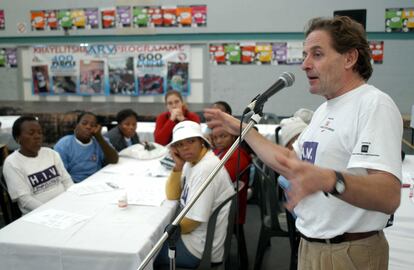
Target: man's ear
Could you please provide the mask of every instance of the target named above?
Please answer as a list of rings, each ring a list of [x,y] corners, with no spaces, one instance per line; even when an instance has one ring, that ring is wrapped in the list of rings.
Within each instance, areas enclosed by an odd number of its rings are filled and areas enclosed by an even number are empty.
[[[352,49],[345,53],[345,68],[348,69],[352,69],[353,67],[357,62],[359,55],[359,53],[357,49]]]

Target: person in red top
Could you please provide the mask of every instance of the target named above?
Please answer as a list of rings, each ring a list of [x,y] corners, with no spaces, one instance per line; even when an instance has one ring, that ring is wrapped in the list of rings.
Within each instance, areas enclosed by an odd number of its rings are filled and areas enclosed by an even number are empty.
[[[189,111],[184,103],[180,92],[173,90],[171,90],[166,93],[165,97],[165,101],[168,111],[164,112],[157,116],[156,120],[156,124],[154,134],[154,138],[155,142],[162,145],[166,145],[171,142],[172,138],[172,131],[176,124],[185,120],[188,120],[200,123],[200,119],[197,114]]]
[[[240,179],[244,184],[243,190],[241,192],[239,198],[239,217],[238,224],[245,224],[247,201],[247,192],[249,173],[244,171],[248,168],[251,163],[251,157],[248,151],[243,147],[239,147],[230,157],[224,165],[232,181],[235,182],[237,177],[238,172],[244,172]],[[237,138],[237,136],[232,135],[220,127],[215,127],[212,132],[212,137],[215,147],[214,152],[221,160]],[[240,151],[240,158],[239,169],[237,172],[238,155]]]
[[[241,174],[240,179],[244,184],[244,188],[240,191],[238,199],[238,219],[236,220],[235,229],[237,233],[237,240],[239,247],[241,269],[247,269],[248,261],[248,257],[246,243],[244,235],[244,224],[246,219],[247,199],[248,184],[250,173],[249,167],[251,163],[251,158],[247,146],[248,145],[243,145],[235,150],[224,165],[232,181],[235,182],[238,174]],[[211,137],[215,147],[213,151],[221,160],[237,138],[237,136],[232,135],[224,130],[222,127],[215,127],[212,131]],[[240,153],[240,160],[239,167],[237,167],[238,159]]]

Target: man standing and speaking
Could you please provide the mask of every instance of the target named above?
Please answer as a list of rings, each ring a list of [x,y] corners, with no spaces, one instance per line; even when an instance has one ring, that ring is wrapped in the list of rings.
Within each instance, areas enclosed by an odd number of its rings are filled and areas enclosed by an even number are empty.
[[[256,154],[269,166],[291,181],[291,187],[288,193],[287,207],[294,210],[297,216],[296,225],[302,237],[299,249],[298,269],[326,270],[331,269],[387,269],[389,248],[383,232],[390,214],[394,213],[400,202],[401,157],[402,119],[398,108],[389,96],[367,82],[372,73],[370,49],[362,26],[348,17],[336,17],[332,19],[316,18],[311,20],[305,33],[302,69],[306,73],[311,93],[323,96],[327,99],[315,112],[309,125],[302,133],[294,144],[293,152],[270,142],[253,129],[249,131],[245,138]],[[205,109],[205,115],[211,127],[220,125],[233,134],[238,134],[239,121],[229,115],[214,109]]]

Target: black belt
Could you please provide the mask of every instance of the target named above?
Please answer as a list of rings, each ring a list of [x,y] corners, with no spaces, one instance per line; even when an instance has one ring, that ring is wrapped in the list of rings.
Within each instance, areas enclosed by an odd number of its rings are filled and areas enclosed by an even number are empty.
[[[379,233],[379,231],[368,231],[370,232],[350,233],[345,233],[341,235],[329,239],[325,239],[311,238],[306,236],[302,234],[300,234],[303,239],[310,242],[314,242],[330,244],[337,244],[345,242],[360,240],[375,235]]]

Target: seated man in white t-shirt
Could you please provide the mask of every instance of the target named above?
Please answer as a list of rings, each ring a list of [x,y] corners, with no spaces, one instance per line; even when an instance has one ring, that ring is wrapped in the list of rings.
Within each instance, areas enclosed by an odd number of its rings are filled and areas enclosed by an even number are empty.
[[[67,190],[73,183],[71,177],[66,170],[62,161],[58,153],[50,148],[42,147],[43,137],[41,126],[35,118],[30,116],[22,116],[15,121],[12,132],[15,139],[20,145],[20,149],[7,157],[4,163],[3,172],[11,199],[16,200],[22,213],[25,214],[36,208]]]

